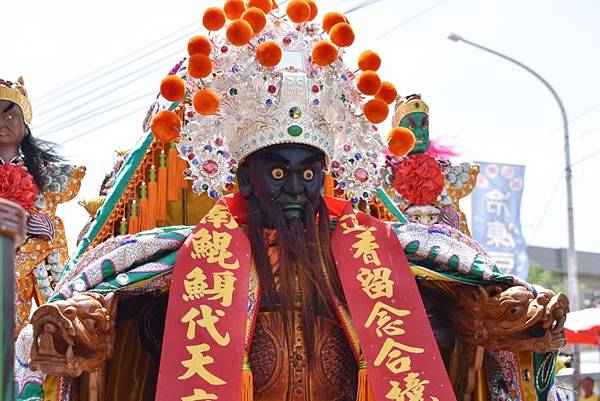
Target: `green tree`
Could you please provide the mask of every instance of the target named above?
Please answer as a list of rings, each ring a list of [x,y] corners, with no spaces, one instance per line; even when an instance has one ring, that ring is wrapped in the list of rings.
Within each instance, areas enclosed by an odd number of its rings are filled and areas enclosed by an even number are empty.
[[[534,261],[529,261],[529,271],[527,281],[530,283],[542,286],[555,292],[556,293],[560,292],[567,293],[567,287],[565,283],[559,275],[549,270],[543,268],[539,263]]]

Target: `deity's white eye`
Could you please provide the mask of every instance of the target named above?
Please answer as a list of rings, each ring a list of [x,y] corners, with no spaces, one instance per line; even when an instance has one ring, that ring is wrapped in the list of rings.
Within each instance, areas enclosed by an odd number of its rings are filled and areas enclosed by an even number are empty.
[[[13,119],[13,115],[9,114],[8,114],[4,116],[4,120],[8,121]]]
[[[283,179],[284,175],[284,172],[282,168],[276,167],[277,168],[273,168],[271,172],[273,178],[277,180],[279,180]]]
[[[309,181],[313,179],[314,175],[313,171],[309,169],[308,169],[303,172],[303,176],[304,180]]]

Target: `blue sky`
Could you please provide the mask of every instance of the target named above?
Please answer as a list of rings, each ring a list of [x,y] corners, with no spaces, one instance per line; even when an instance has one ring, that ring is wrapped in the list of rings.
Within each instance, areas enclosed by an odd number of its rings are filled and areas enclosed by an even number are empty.
[[[600,221],[600,84],[600,30],[598,26],[600,3],[592,0],[469,1],[465,0],[381,0],[349,15],[358,38],[345,59],[352,65],[361,51],[372,48],[382,55],[381,77],[394,82],[401,94],[421,93],[430,107],[431,135],[453,145],[461,154],[460,159],[525,164],[526,177],[521,216],[524,234],[529,244],[566,248],[566,200],[564,178],[563,140],[559,108],[545,87],[523,70],[503,60],[466,45],[446,40],[450,31],[523,61],[548,80],[563,99],[571,124],[573,162],[587,158],[573,167],[577,250],[600,252],[596,231]],[[105,172],[112,166],[113,149],[131,147],[142,134],[141,126],[145,111],[168,68],[184,55],[187,38],[200,31],[200,18],[205,7],[222,3],[215,1],[89,1],[85,2],[20,0],[3,5],[3,46],[0,67],[0,78],[11,79],[24,75],[34,106],[34,134],[60,143],[81,133],[93,132],[64,144],[62,151],[73,161],[89,166],[80,197],[94,197]],[[74,202],[58,209],[67,223],[71,244],[86,221],[86,212]],[[318,0],[320,11],[344,11],[366,1]],[[93,112],[99,115],[79,122],[80,116],[87,117]],[[99,127],[116,118],[120,120]]]

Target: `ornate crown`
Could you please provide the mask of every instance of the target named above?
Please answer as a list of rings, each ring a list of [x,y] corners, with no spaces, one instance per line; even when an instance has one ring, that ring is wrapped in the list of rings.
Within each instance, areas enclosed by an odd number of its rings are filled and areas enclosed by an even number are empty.
[[[429,108],[427,104],[422,100],[420,94],[414,94],[406,97],[399,97],[396,102],[395,109],[395,113],[392,119],[392,123],[393,127],[398,127],[402,119],[407,115],[411,113],[418,112],[422,112],[429,115]]]
[[[388,106],[397,96],[392,84],[386,82],[382,84],[375,70],[379,68],[380,58],[373,52],[362,53],[359,65],[363,72],[357,77],[342,59],[343,50],[338,47],[351,45],[355,35],[344,16],[338,13],[325,13],[322,30],[321,25],[308,21],[316,16],[313,2],[294,0],[288,3],[285,14],[275,10],[250,7],[241,14],[230,12],[227,1],[223,10],[213,7],[204,12],[203,25],[212,32],[207,36],[196,36],[188,43],[189,61],[163,80],[160,91],[163,97],[174,102],[162,106],[171,110],[184,109],[178,114],[184,118],[179,123],[167,109],[159,112],[152,121],[152,132],[160,139],[171,142],[177,135],[172,136],[174,124],[180,135],[177,145],[182,157],[190,163],[184,175],[193,181],[192,189],[197,193],[206,192],[214,198],[233,185],[236,166],[252,153],[267,146],[286,143],[305,144],[321,150],[326,155],[327,167],[333,172],[337,182],[337,193],[346,195],[356,203],[361,198],[370,199],[379,184],[377,171],[382,163],[384,144],[374,124],[384,121],[388,113]],[[225,15],[232,20],[227,26],[225,35],[217,33],[225,24]],[[329,33],[331,41],[323,39],[323,30]],[[255,2],[268,7],[270,2]],[[365,93],[376,96],[367,100]]]
[[[0,79],[0,100],[8,100],[18,105],[22,110],[25,123],[29,125],[32,119],[32,108],[26,91],[24,85],[24,81],[22,77],[19,77],[16,82],[7,81]]]

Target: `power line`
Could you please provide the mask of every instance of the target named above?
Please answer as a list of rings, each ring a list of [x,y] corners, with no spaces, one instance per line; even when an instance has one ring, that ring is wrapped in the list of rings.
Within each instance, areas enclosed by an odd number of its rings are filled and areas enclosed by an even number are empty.
[[[95,132],[99,129],[110,125],[114,123],[130,116],[133,114],[148,108],[148,104],[143,106],[135,109],[125,114],[120,115],[119,117],[115,118],[88,130],[78,134],[66,140],[61,142],[62,145],[66,144],[81,138]]]
[[[356,6],[346,11],[347,14],[354,12],[381,1],[382,0],[370,0]],[[93,90],[85,93],[77,98],[64,102],[60,105],[56,106],[55,109],[58,109],[65,105],[73,102],[80,98],[84,97],[93,92]],[[86,135],[93,133],[93,129],[79,134],[75,137],[74,137],[62,143],[67,143],[71,141]],[[103,96],[104,95],[99,95],[85,103],[82,105],[86,105],[94,101]],[[126,117],[122,116],[114,120],[107,121],[107,125]],[[173,56],[179,53],[179,51],[175,53],[162,58],[160,61]],[[55,132],[55,131],[43,133],[40,137],[49,135]],[[81,123],[94,116],[90,116],[90,117],[86,119],[84,118],[77,122],[77,123]],[[146,66],[136,71],[136,72],[140,71],[149,67],[150,66]],[[106,125],[102,125],[95,128],[96,129],[100,128]],[[66,126],[71,126],[77,124],[73,123]],[[68,112],[61,115],[62,116],[68,114]],[[130,75],[129,73],[124,76]],[[112,81],[109,85],[113,84]],[[114,106],[111,110],[115,108]]]
[[[114,102],[105,104],[94,111],[82,114],[49,128],[38,137],[43,137],[51,135],[58,131],[74,126],[91,119],[105,114],[142,99],[146,99],[157,92],[155,91],[151,91],[138,96],[132,99],[128,99],[120,103],[115,104]]]
[[[52,110],[58,110],[89,95],[96,93],[97,95],[79,107],[88,104],[93,101],[101,98],[114,90],[109,88],[120,81],[132,76],[132,74],[136,74],[148,70],[140,76],[126,81],[118,86],[121,89],[127,85],[136,81],[140,78],[149,74],[161,68],[166,68],[162,65],[156,66],[156,64],[166,60],[171,59],[181,53],[181,49],[175,52],[171,53],[140,68],[131,72],[127,72],[115,80],[100,86],[103,88],[108,89],[97,94],[100,87],[95,87],[76,97],[67,100],[54,107]],[[47,115],[50,111],[42,112],[41,115]]]
[[[600,154],[600,150],[598,150],[594,152],[570,164],[570,167],[572,167],[589,159],[596,155]]]
[[[551,196],[548,199],[540,215],[539,219],[536,218],[534,221],[538,221],[537,222],[534,227],[534,231],[532,237],[532,239],[536,237],[538,231],[541,226],[548,211],[550,205],[554,199],[555,196],[561,181],[562,181],[562,176],[559,176],[556,180]]]
[[[183,31],[187,31],[199,23],[195,22],[191,24],[143,47],[133,51],[118,59],[86,74],[77,78],[72,81],[45,94],[35,99],[34,103],[40,99],[44,99],[52,95],[51,101],[63,95],[88,84],[103,76],[105,76],[135,62],[155,53],[155,52],[173,44],[189,35],[190,33],[179,37],[149,52],[147,52],[123,65],[114,66],[118,63],[138,53],[154,46],[158,43],[171,37]],[[85,79],[109,67],[113,67],[111,69],[99,77],[96,77],[83,82],[81,80]],[[75,88],[71,88],[74,84],[78,84]],[[48,102],[41,102],[42,105]]]
[[[376,41],[384,37],[403,26],[424,15],[430,11],[449,1],[450,0],[442,0],[427,8],[405,20],[394,26],[386,31],[380,35],[370,41]]]

